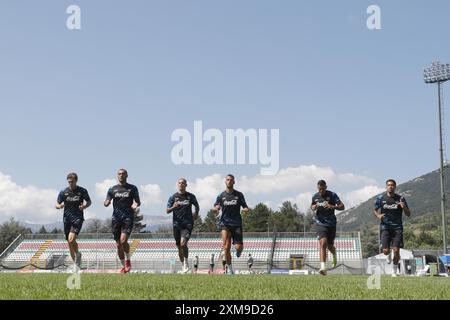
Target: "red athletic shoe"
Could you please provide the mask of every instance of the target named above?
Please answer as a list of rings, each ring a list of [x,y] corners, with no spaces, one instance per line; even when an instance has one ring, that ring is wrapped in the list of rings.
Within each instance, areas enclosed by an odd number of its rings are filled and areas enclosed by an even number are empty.
[[[125,271],[125,267],[123,267],[120,271],[120,273],[127,273]]]
[[[131,264],[130,260],[126,260],[124,269],[125,273],[126,273],[130,272],[131,268]]]

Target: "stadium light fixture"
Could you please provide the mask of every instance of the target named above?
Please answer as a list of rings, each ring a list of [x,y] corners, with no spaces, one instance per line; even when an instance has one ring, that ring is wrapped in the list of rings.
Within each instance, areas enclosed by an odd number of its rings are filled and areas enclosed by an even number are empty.
[[[437,83],[438,89],[439,130],[440,148],[439,146],[440,156],[440,171],[441,201],[442,226],[443,228],[443,238],[444,254],[447,254],[448,251],[447,246],[447,226],[445,214],[445,202],[444,179],[444,163],[443,146],[442,123],[442,108],[441,106],[443,98],[442,89],[442,84],[450,79],[450,64],[442,64],[438,61],[434,61],[430,67],[424,68],[424,72],[423,74],[425,83],[429,84],[433,84]]]

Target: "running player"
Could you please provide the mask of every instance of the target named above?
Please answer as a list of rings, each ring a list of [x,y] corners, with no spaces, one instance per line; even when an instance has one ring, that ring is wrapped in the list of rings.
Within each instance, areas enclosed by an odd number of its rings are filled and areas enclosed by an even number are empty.
[[[247,263],[249,271],[251,274],[251,270],[253,263],[253,256],[252,258],[251,254],[249,254],[248,257]]]
[[[69,173],[67,176],[68,187],[59,193],[57,200],[56,208],[60,209],[64,208],[63,220],[65,237],[68,243],[69,251],[74,264],[74,271],[78,271],[75,269],[81,267],[81,254],[78,250],[78,246],[76,239],[82,227],[84,219],[83,211],[91,205],[91,200],[87,190],[77,185],[78,177],[76,173]]]
[[[120,271],[122,273],[127,273],[131,270],[130,253],[130,247],[128,243],[128,239],[132,231],[134,220],[134,213],[139,211],[139,207],[141,204],[137,187],[131,184],[127,183],[128,174],[125,169],[121,169],[118,171],[117,178],[119,183],[108,190],[106,198],[103,206],[108,207],[112,200],[113,204],[112,227],[112,232],[117,245],[117,250],[119,258],[123,267]]]
[[[325,180],[319,180],[317,184],[318,191],[312,198],[311,209],[316,212],[315,221],[315,228],[320,246],[320,267],[319,272],[322,276],[327,274],[326,262],[327,254],[327,248],[332,255],[332,268],[337,267],[337,260],[336,249],[334,245],[334,242],[336,234],[336,224],[337,222],[335,214],[335,209],[340,211],[345,209],[344,205],[339,198],[337,194],[331,191],[327,190],[327,186]]]
[[[403,233],[402,216],[403,212],[408,218],[410,216],[411,212],[404,197],[395,193],[396,187],[396,182],[392,179],[388,179],[386,182],[386,192],[376,197],[374,214],[380,221],[380,238],[383,252],[386,256],[387,263],[390,264],[393,259],[393,271],[392,276],[396,277],[399,273],[398,265],[400,258],[400,250],[403,246]],[[391,244],[394,257],[391,257]]]
[[[194,261],[194,273],[196,274],[198,270],[199,260],[198,254],[197,256],[196,254]]]
[[[242,212],[248,212],[249,209],[247,205],[243,194],[240,192],[234,189],[235,179],[233,175],[229,174],[225,177],[226,190],[220,194],[218,196],[215,202],[213,210],[218,214],[221,209],[222,211],[218,224],[221,229],[221,233],[223,244],[223,249],[225,253],[227,274],[234,274],[232,266],[231,255],[230,251],[231,247],[231,241],[234,245],[236,250],[236,256],[239,258],[243,250],[243,240],[242,221],[240,209],[243,208]]]
[[[186,191],[187,183],[186,179],[180,178],[177,183],[178,188],[178,192],[172,195],[168,200],[166,212],[168,214],[173,212],[173,232],[177,248],[180,261],[182,264],[182,273],[188,273],[189,271],[188,256],[189,250],[187,245],[193,228],[194,220],[197,219],[199,212],[199,205],[195,196],[195,195]],[[192,212],[192,206],[195,206],[195,213]]]
[[[215,253],[211,254],[210,261],[210,267],[209,274],[213,274],[214,272],[214,268],[215,262],[214,257],[215,255],[213,254]]]

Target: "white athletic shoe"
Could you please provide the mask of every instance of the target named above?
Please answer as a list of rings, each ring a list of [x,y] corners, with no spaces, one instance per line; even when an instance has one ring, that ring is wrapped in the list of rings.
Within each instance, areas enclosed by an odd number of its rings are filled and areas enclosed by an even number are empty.
[[[392,277],[396,277],[400,275],[400,270],[399,272],[398,263],[397,265],[393,264],[393,268]]]
[[[234,275],[234,271],[232,267],[233,266],[227,266],[226,270],[226,274],[229,275]]]
[[[187,263],[183,263],[182,273],[186,274],[190,272],[189,264]]]
[[[385,256],[387,264],[391,264],[392,260],[392,256],[391,253],[392,255],[391,251],[389,254]]]

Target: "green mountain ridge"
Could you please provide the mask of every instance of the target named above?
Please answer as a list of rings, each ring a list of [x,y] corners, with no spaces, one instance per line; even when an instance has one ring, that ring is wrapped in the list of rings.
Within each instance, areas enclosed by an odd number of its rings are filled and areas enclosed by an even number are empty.
[[[411,210],[411,218],[404,217],[404,224],[412,226],[413,229],[417,228],[419,229],[423,228],[430,230],[440,228],[442,224],[440,202],[440,191],[439,170],[435,170],[397,186],[396,193],[404,196]],[[376,196],[373,197],[357,206],[344,211],[337,216],[338,222],[338,227],[344,231],[360,231],[367,228],[374,229],[379,225],[379,221],[373,216],[374,204]],[[447,199],[450,188],[450,173],[449,166],[446,166],[444,170],[445,193]],[[447,226],[450,213],[450,204],[447,200],[446,210]]]

